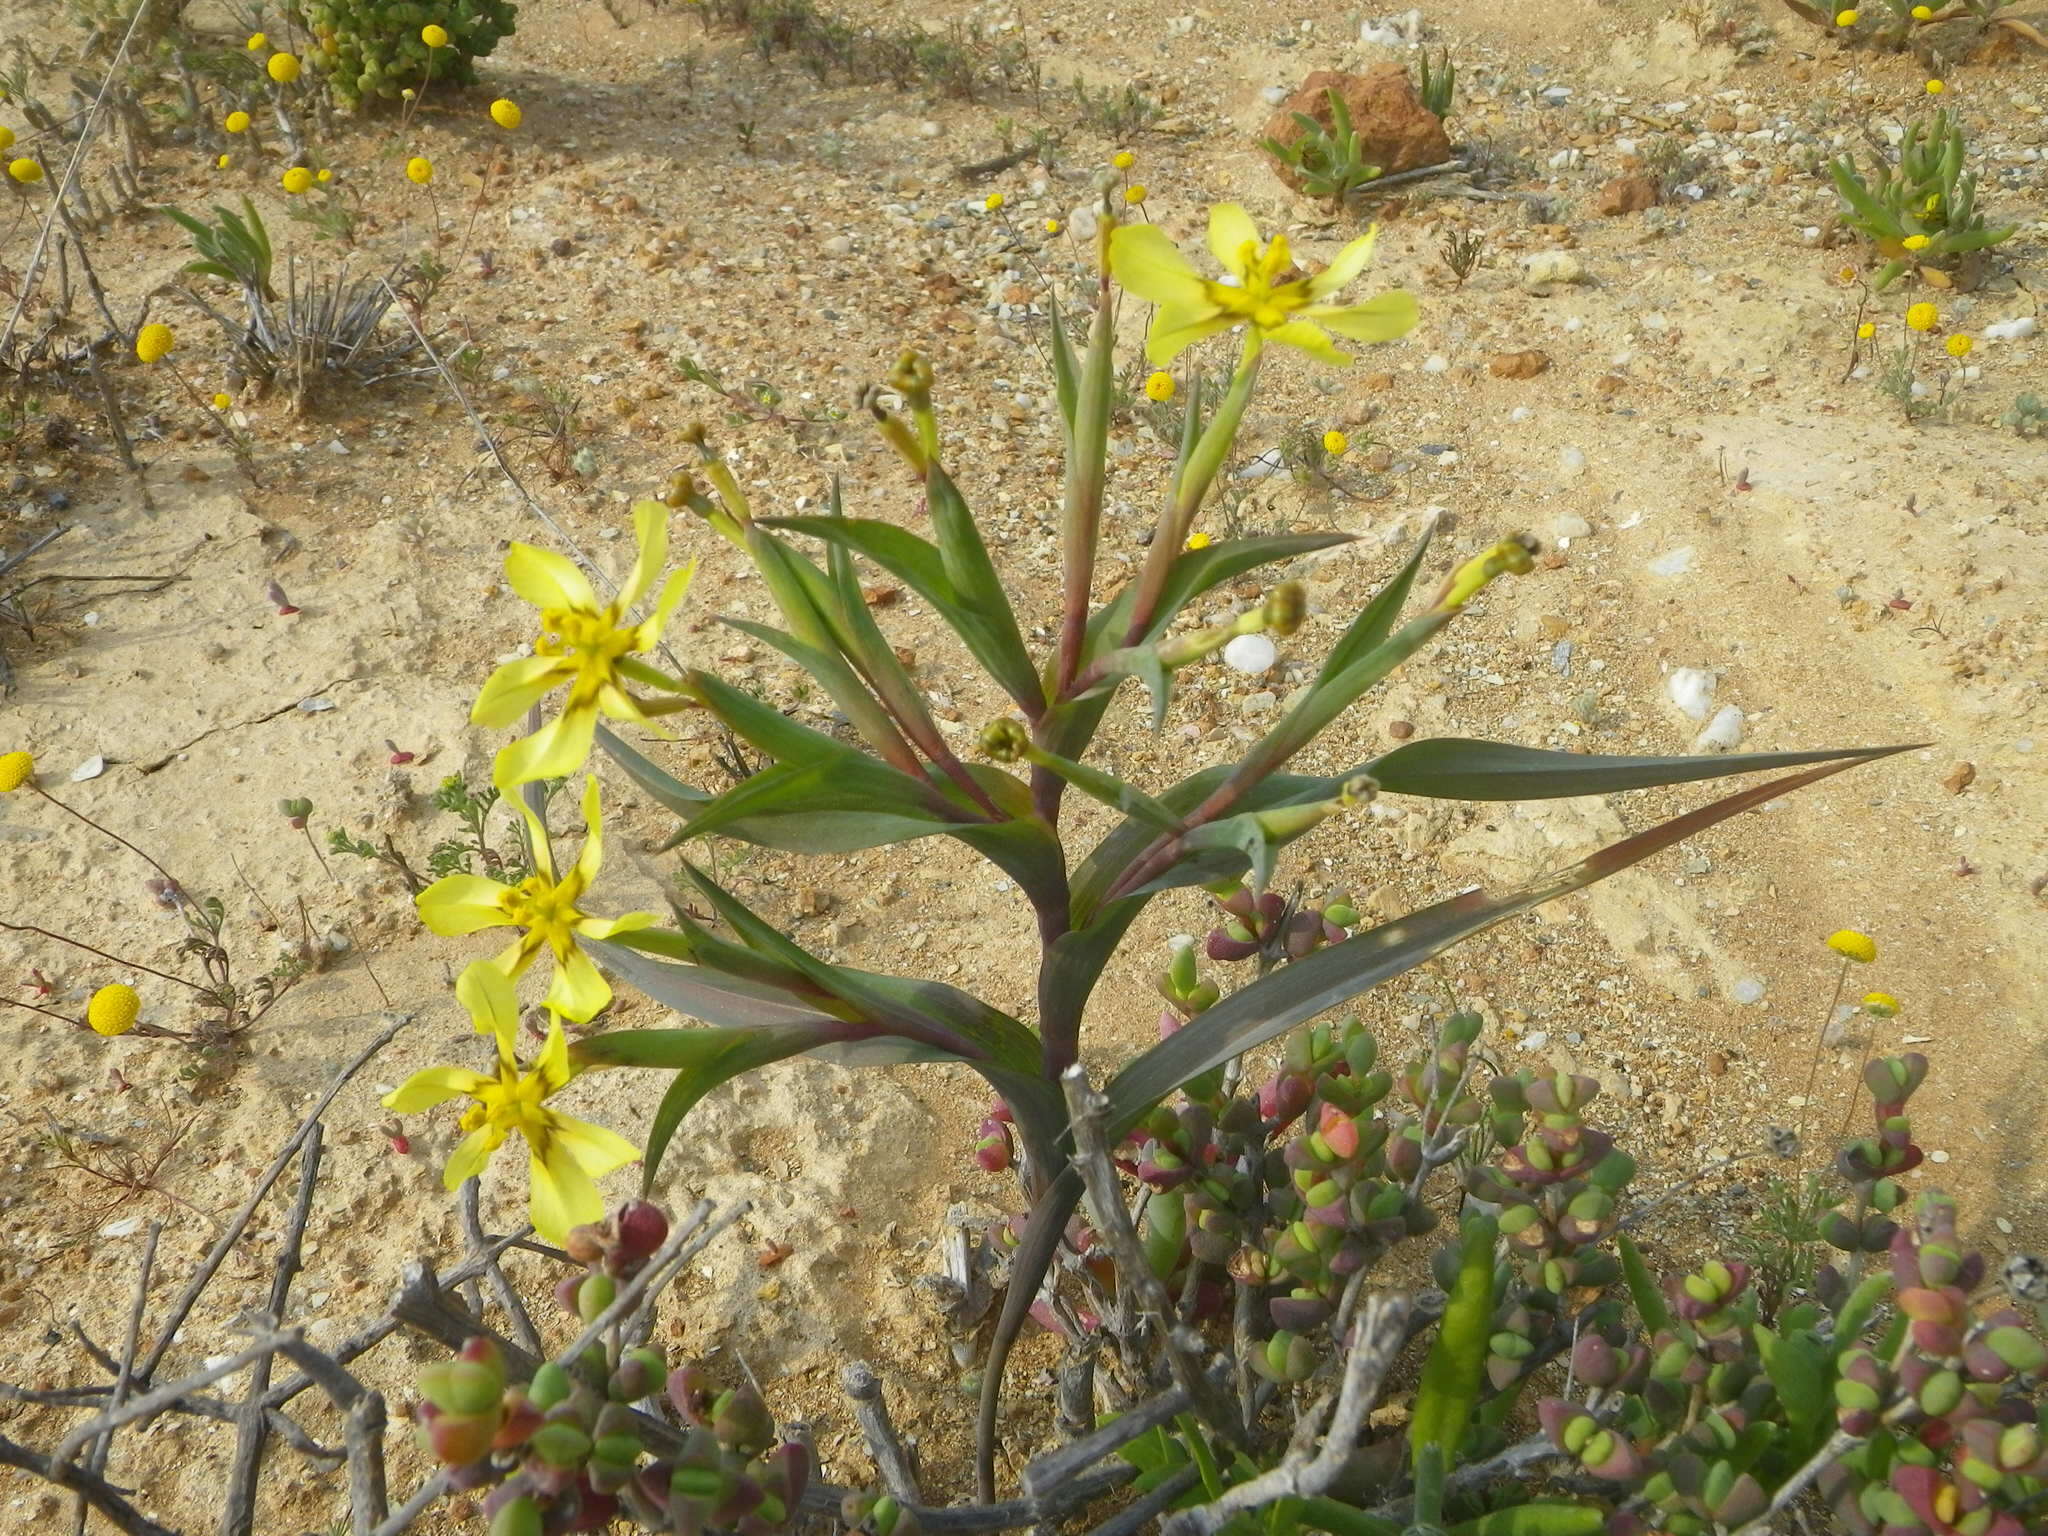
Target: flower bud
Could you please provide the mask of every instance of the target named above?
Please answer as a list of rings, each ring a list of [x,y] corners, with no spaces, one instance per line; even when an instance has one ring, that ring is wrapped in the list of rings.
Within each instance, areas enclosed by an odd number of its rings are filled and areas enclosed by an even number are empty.
[[[1306,616],[1306,595],[1304,586],[1299,581],[1285,581],[1276,586],[1266,597],[1261,611],[1265,626],[1285,639],[1298,631]]]
[[[1030,747],[1029,735],[1024,726],[1012,717],[998,717],[986,725],[980,735],[979,744],[983,753],[998,763],[1009,764],[1018,761]]]
[[[598,1264],[606,1257],[607,1248],[603,1229],[595,1223],[586,1223],[571,1228],[565,1236],[563,1246],[572,1262],[586,1266]]]
[[[619,1256],[628,1263],[640,1263],[653,1256],[667,1239],[670,1231],[668,1217],[659,1206],[644,1200],[635,1199],[624,1203],[614,1219],[618,1237]]]

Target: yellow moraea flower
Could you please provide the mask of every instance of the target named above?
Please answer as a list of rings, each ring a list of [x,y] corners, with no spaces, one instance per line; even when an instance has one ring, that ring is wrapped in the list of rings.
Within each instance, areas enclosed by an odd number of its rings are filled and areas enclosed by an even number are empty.
[[[593,1180],[640,1157],[639,1149],[614,1132],[548,1108],[545,1102],[574,1077],[560,1020],[551,1019],[546,1042],[531,1071],[521,1074],[513,1050],[517,1027],[517,1005],[511,982],[489,962],[477,962],[464,970],[455,987],[479,1032],[494,1035],[498,1060],[494,1076],[446,1066],[419,1071],[381,1101],[396,1113],[415,1113],[458,1097],[472,1100],[459,1121],[466,1135],[448,1158],[443,1183],[451,1192],[481,1171],[493,1153],[515,1132],[525,1140],[529,1151],[530,1215],[537,1233],[547,1242],[561,1244],[572,1227],[603,1218],[605,1204]]]
[[[313,184],[313,174],[310,169],[302,166],[288,168],[281,176],[281,185],[288,194],[299,195],[306,193]]]
[[[93,1031],[104,1037],[115,1037],[126,1033],[134,1027],[140,1012],[140,997],[133,987],[118,983],[102,987],[95,991],[88,1002],[87,1021]]]
[[[1157,403],[1169,402],[1176,392],[1176,383],[1171,374],[1164,371],[1155,371],[1147,379],[1143,390],[1147,398]]]
[[[10,793],[20,788],[32,778],[34,771],[33,755],[26,751],[16,750],[0,755],[0,793]]]
[[[1826,942],[1828,947],[1848,960],[1865,964],[1873,962],[1877,956],[1877,947],[1873,939],[1858,931],[1844,929],[1831,934]]]
[[[417,185],[428,185],[433,179],[434,169],[431,161],[424,156],[416,156],[409,159],[405,167],[405,175]]]
[[[251,127],[251,116],[245,111],[237,110],[228,114],[223,125],[228,134],[241,134]]]
[[[1905,316],[1906,324],[1912,329],[1923,332],[1930,331],[1938,322],[1938,311],[1936,305],[1930,302],[1919,302],[1908,307]]]
[[[267,73],[272,80],[282,85],[289,85],[299,78],[301,71],[301,64],[297,57],[289,53],[279,52],[271,55],[266,66]]]
[[[7,168],[9,176],[18,183],[25,185],[33,184],[42,181],[44,174],[43,168],[39,162],[31,157],[24,156],[17,158],[10,162]]]
[[[577,905],[597,876],[603,855],[598,780],[587,775],[582,807],[587,833],[575,865],[557,881],[543,826],[521,803],[532,835],[536,872],[514,887],[478,875],[458,873],[443,877],[420,893],[415,902],[425,926],[440,936],[460,936],[495,927],[516,926],[526,931],[491,962],[507,979],[525,972],[545,949],[553,955],[554,975],[543,1005],[578,1023],[589,1020],[611,1000],[611,988],[576,942],[578,935],[599,940],[655,924],[652,914],[636,913],[609,920],[588,916]]]
[[[146,364],[154,364],[170,354],[175,344],[175,337],[172,328],[162,323],[152,323],[142,327],[138,333],[135,344],[135,351],[139,360]]]
[[[1109,258],[1113,276],[1131,292],[1159,306],[1147,339],[1148,358],[1163,367],[1189,345],[1244,323],[1252,327],[1247,354],[1266,341],[1294,347],[1326,363],[1343,366],[1351,359],[1334,347],[1327,332],[1365,343],[1395,340],[1413,328],[1419,316],[1414,296],[1397,290],[1351,306],[1329,302],[1370,262],[1377,229],[1346,246],[1328,268],[1312,277],[1290,282],[1278,281],[1293,263],[1284,234],[1262,243],[1256,226],[1240,205],[1220,204],[1210,210],[1208,248],[1230,279],[1204,280],[1156,224],[1121,225],[1111,234]]]
[[[450,40],[447,30],[440,25],[430,23],[423,27],[420,34],[422,42],[431,49],[437,49],[447,46]]]
[[[634,625],[624,617],[653,587],[668,559],[667,508],[651,499],[634,505],[637,557],[614,601],[601,605],[584,574],[564,556],[520,543],[512,543],[505,562],[506,578],[517,594],[540,610],[540,633],[533,656],[501,665],[486,682],[471,713],[472,723],[493,728],[509,727],[554,689],[566,684],[569,690],[561,715],[534,734],[503,748],[494,765],[494,781],[502,791],[529,781],[573,775],[588,758],[599,716],[652,724],[624,685],[629,680],[671,689],[676,685],[657,671],[629,659],[631,653],[649,651],[657,645],[668,618],[687,590],[695,563],[667,577],[650,616]]]
[[[522,109],[514,102],[507,98],[500,98],[493,101],[488,109],[491,119],[501,128],[509,131],[518,129],[523,121]]]

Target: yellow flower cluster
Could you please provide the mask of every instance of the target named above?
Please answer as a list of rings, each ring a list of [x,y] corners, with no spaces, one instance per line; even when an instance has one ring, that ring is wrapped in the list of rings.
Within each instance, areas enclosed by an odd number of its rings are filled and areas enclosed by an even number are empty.
[[[1878,953],[1875,941],[1867,935],[1855,930],[1843,929],[1831,934],[1826,941],[1827,947],[1851,962],[1866,964],[1874,962]]]
[[[1171,400],[1176,392],[1176,384],[1171,374],[1164,371],[1155,371],[1147,378],[1144,388],[1147,398],[1157,403],[1163,403]]]
[[[271,55],[266,66],[266,72],[273,81],[281,85],[289,85],[298,80],[301,73],[301,63],[297,57],[289,53],[279,52]]]
[[[134,1027],[140,1013],[140,997],[133,987],[118,983],[100,987],[88,1001],[87,1022],[93,1031],[105,1037],[115,1037],[126,1033]]]
[[[37,160],[27,156],[14,158],[8,165],[8,174],[16,182],[23,185],[29,185],[42,181],[44,174],[43,168]]]
[[[160,323],[152,323],[142,327],[138,333],[135,344],[136,355],[144,364],[153,364],[160,361],[172,351],[175,344],[174,332],[170,326]]]
[[[516,130],[521,126],[523,115],[521,108],[509,98],[500,98],[493,101],[488,109],[490,118],[501,128],[508,131]]]
[[[20,788],[33,777],[34,765],[33,755],[26,751],[14,750],[0,755],[0,793],[10,793]]]
[[[434,175],[434,168],[432,162],[424,156],[416,156],[409,159],[405,167],[405,173],[408,179],[416,184],[424,186],[430,184]]]

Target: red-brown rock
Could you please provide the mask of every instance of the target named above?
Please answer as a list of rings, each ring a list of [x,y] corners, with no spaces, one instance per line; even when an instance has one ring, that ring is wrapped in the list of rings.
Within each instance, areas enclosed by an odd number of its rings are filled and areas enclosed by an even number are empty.
[[[1309,75],[1300,88],[1276,109],[1261,136],[1290,146],[1304,134],[1293,114],[1303,114],[1328,129],[1332,122],[1328,92],[1334,87],[1344,104],[1366,160],[1387,174],[1423,168],[1451,159],[1451,147],[1441,121],[1423,105],[1402,65],[1390,62],[1376,65],[1361,75],[1321,69]],[[1276,159],[1275,172],[1290,187],[1299,191],[1300,179],[1291,167]]]
[[[1596,196],[1595,208],[1598,215],[1610,217],[1641,211],[1659,203],[1659,186],[1654,178],[1639,173],[1616,177],[1603,185]]]

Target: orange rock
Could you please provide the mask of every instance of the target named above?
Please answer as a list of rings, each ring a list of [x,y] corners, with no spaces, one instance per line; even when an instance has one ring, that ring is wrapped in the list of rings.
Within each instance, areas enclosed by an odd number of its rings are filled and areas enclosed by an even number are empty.
[[[1332,122],[1328,92],[1334,88],[1344,104],[1366,160],[1387,175],[1421,168],[1451,159],[1451,147],[1441,121],[1421,104],[1404,66],[1392,62],[1376,65],[1361,75],[1319,69],[1308,76],[1301,87],[1274,111],[1261,136],[1290,146],[1304,134],[1293,114],[1303,114],[1328,130]],[[1289,187],[1299,190],[1299,177],[1290,167],[1276,159],[1275,172]]]

